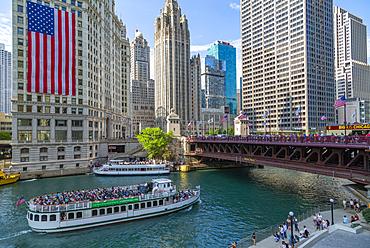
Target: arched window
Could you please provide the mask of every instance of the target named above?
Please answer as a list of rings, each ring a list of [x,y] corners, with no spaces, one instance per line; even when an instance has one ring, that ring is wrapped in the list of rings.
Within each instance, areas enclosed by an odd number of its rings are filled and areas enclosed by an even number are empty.
[[[27,148],[22,148],[21,150],[21,154],[28,154],[29,153],[29,149]]]
[[[58,152],[64,152],[65,151],[65,147],[58,147]]]
[[[81,147],[80,146],[76,146],[75,148],[74,146],[74,151],[76,152],[80,152],[81,151]]]

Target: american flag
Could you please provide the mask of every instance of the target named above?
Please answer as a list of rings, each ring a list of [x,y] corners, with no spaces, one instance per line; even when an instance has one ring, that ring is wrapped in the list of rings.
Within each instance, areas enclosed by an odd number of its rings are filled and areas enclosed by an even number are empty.
[[[326,113],[325,115],[321,117],[321,120],[327,120],[327,118]]]
[[[332,105],[336,108],[338,108],[346,105],[346,100],[344,95],[343,97],[342,97],[336,101],[334,105]]]
[[[189,124],[188,122],[188,126],[189,126],[193,125],[193,121],[192,120]]]
[[[245,113],[239,116],[238,119],[240,120],[246,118],[247,116],[246,111]]]
[[[225,115],[225,116],[221,118],[221,122],[223,122],[227,120],[227,115]]]
[[[247,124],[249,125],[247,126],[252,126],[253,124],[253,122],[251,122]]]
[[[25,202],[25,200],[23,196],[18,200],[18,203],[17,201],[16,206],[18,206],[23,203]]]
[[[76,95],[75,72],[75,14],[60,10],[48,7],[27,1],[28,27],[28,79],[27,91],[30,92],[55,94],[64,95]]]

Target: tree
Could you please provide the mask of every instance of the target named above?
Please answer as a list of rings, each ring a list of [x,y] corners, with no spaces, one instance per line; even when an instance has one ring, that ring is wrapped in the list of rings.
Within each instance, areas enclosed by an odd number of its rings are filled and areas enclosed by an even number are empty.
[[[222,130],[220,129],[216,129],[215,131],[216,135],[223,133],[222,132]]]
[[[149,127],[145,129],[137,136],[138,141],[142,144],[143,148],[147,151],[149,155],[148,157],[151,159],[153,158],[158,159],[164,159],[164,157],[168,158],[172,156],[172,153],[168,152],[168,147],[172,140],[173,135],[172,130],[168,133],[163,132],[159,127],[153,128],[149,128]]]
[[[2,131],[0,133],[0,140],[11,140],[12,138],[12,136],[8,133],[10,132]]]
[[[228,127],[227,131],[228,135],[232,136],[233,134],[234,136],[234,129],[232,127]]]

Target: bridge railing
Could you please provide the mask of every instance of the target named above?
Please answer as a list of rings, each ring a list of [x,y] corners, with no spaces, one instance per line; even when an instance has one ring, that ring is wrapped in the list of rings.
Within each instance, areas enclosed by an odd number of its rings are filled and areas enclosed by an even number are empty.
[[[274,136],[254,136],[250,135],[245,137],[235,136],[220,137],[210,136],[205,136],[189,137],[187,142],[205,141],[203,140],[216,141],[234,141],[239,142],[237,141],[254,142],[275,142],[294,143],[292,142],[301,143],[319,143],[323,144],[327,143],[336,144],[366,144],[370,145],[370,137],[366,136],[333,136],[335,137],[329,136],[323,136],[319,137],[313,136],[293,136],[295,135],[287,136],[280,136],[282,135]]]

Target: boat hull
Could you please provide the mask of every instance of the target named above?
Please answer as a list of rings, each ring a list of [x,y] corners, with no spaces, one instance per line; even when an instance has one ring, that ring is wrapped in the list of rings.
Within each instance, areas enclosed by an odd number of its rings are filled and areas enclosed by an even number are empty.
[[[60,222],[66,225],[51,229],[40,229],[30,226],[33,231],[43,233],[55,233],[68,232],[80,230],[93,228],[103,226],[116,224],[138,220],[156,217],[165,215],[180,211],[189,207],[199,202],[200,198],[200,193],[195,196],[185,201],[163,206],[157,208],[153,208],[154,212],[143,214],[138,213],[137,216],[135,212],[132,217],[126,217],[117,219],[105,220],[101,219],[100,221],[94,218],[90,218],[90,220],[85,223],[81,225],[72,226],[68,226],[68,222],[64,222],[66,223]]]
[[[170,174],[170,170],[160,171],[145,171],[131,172],[126,172],[118,171],[120,172],[114,171],[100,171],[94,170],[94,174],[96,175],[105,176],[140,176],[159,175],[166,175]]]
[[[6,176],[5,180],[4,178],[1,178],[0,180],[0,185],[4,185],[13,183],[17,181],[20,177],[20,174],[16,174],[14,175],[10,175]]]

